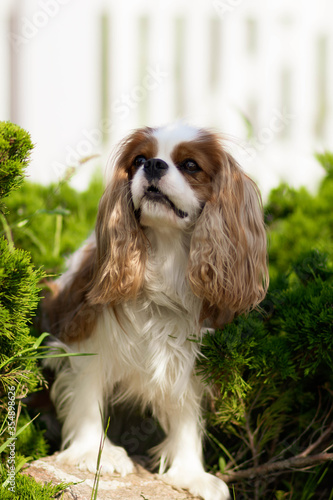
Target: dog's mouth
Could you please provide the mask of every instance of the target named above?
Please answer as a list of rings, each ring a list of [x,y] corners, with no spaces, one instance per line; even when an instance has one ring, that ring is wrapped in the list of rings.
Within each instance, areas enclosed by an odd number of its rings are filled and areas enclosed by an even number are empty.
[[[173,202],[155,186],[151,185],[145,191],[145,198],[157,202],[162,203],[171,208],[177,216],[178,217],[182,219],[187,217],[188,213],[181,210],[177,208]]]

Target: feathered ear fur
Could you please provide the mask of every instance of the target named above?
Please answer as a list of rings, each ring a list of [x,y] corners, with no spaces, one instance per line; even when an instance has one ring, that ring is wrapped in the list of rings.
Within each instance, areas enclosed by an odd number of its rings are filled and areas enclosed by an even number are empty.
[[[214,180],[213,193],[211,199],[207,201],[194,229],[191,241],[188,275],[193,292],[204,299],[204,304],[202,314],[203,319],[211,316],[216,327],[231,320],[235,315],[249,311],[262,301],[266,293],[268,285],[268,277],[266,247],[266,235],[264,226],[261,197],[258,189],[254,182],[244,174],[237,163],[230,154],[221,149],[220,164],[219,172]]]
[[[132,137],[124,141],[116,162],[112,180],[106,189],[100,201],[96,226],[96,234],[97,250],[94,275],[92,288],[89,293],[89,301],[94,304],[108,304],[113,305],[135,297],[143,284],[146,259],[146,247],[144,234],[135,217],[130,191],[130,173],[126,164],[127,154],[133,147],[133,141],[139,141],[139,137]]]
[[[114,174],[102,197],[100,202],[96,226],[96,245],[87,245],[82,251],[82,260],[69,283],[63,289],[59,290],[56,284],[50,284],[51,291],[44,300],[43,308],[48,318],[44,318],[46,328],[68,343],[82,340],[90,335],[97,317],[97,313],[103,304],[113,305],[136,296],[143,283],[146,258],[146,246],[143,232],[136,220],[130,194],[130,173],[128,169],[129,159],[127,154],[133,145],[133,135],[122,144],[115,163]],[[136,140],[140,139],[137,133]]]

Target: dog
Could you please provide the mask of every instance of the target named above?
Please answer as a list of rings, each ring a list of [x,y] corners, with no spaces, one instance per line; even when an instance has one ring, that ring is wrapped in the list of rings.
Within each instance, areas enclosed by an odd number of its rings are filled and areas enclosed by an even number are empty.
[[[57,458],[62,463],[74,464],[85,470],[96,471],[97,457],[103,429],[102,414],[108,402],[138,403],[152,412],[165,432],[165,440],[151,451],[159,463],[159,472],[163,480],[206,500],[224,500],[229,498],[228,488],[222,480],[206,472],[203,468],[201,403],[205,387],[195,372],[195,364],[200,352],[200,343],[207,330],[222,326],[239,314],[248,312],[259,304],[265,296],[268,284],[265,229],[260,193],[255,183],[245,174],[226,148],[222,137],[209,130],[178,123],[158,128],[141,128],[130,134],[120,145],[113,159],[111,178],[100,201],[95,232],[69,260],[67,271],[49,286],[52,292],[43,302],[50,330],[54,337],[52,345],[72,353],[92,353],[96,355],[71,357],[47,361],[57,374],[50,394],[62,425],[62,449]],[[102,472],[128,474],[133,471],[133,463],[124,449],[106,440],[101,459]]]

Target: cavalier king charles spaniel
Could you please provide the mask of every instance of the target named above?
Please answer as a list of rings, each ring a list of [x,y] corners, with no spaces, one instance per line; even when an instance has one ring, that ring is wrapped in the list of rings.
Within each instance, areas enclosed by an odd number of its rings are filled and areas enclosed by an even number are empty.
[[[194,371],[203,335],[232,320],[233,316],[252,310],[264,298],[268,281],[266,261],[266,239],[260,194],[256,186],[227,151],[220,136],[210,131],[181,124],[171,126],[136,130],[121,143],[114,160],[111,178],[100,201],[95,232],[70,259],[67,271],[49,286],[52,292],[44,301],[49,330],[55,337],[52,345],[63,348],[70,353],[92,353],[96,355],[64,358],[47,362],[57,373],[50,393],[62,426],[62,449],[57,460],[95,472],[103,427],[102,415],[109,402],[141,403],[142,408],[149,408],[165,432],[165,440],[152,450],[158,462],[162,479],[174,486],[186,489],[205,500],[224,500],[230,497],[226,483],[205,471],[203,466],[201,402],[205,387]],[[102,472],[128,474],[133,471],[133,462],[122,447],[116,446],[107,439],[102,454]]]

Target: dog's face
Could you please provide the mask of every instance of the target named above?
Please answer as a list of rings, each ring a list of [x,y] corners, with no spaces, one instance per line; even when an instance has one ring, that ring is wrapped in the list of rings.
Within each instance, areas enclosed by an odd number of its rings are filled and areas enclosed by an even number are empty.
[[[215,157],[215,165],[213,151],[217,147],[213,138],[193,128],[182,126],[154,130],[145,136],[136,147],[131,148],[128,165],[131,181],[131,191],[133,204],[143,226],[159,227],[171,226],[183,229],[195,223],[204,205],[211,196],[212,192],[212,181],[218,167],[216,153]]]
[[[155,232],[167,227],[169,240],[183,232],[187,242],[188,256],[187,265],[183,272],[194,294],[203,300],[209,315],[213,309],[230,310],[234,314],[246,311],[260,302],[265,294],[268,281],[266,262],[266,239],[260,195],[255,183],[245,175],[235,160],[226,150],[220,136],[207,130],[178,124],[168,127],[139,129],[135,131],[121,143],[115,158],[111,181],[105,191],[100,204],[96,228],[97,246],[97,262],[94,286],[90,296],[95,303],[118,303],[135,297],[143,289],[149,247],[153,251],[149,237]]]

